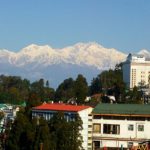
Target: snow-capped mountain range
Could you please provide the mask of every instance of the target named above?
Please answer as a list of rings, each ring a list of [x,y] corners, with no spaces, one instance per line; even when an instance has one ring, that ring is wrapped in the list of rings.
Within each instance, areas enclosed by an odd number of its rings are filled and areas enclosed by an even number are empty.
[[[18,52],[14,52],[3,49],[4,50],[0,50],[0,74],[15,75],[32,80],[37,80],[43,78],[50,81],[50,86],[55,87],[65,79],[69,77],[75,78],[79,73],[84,75],[87,79],[89,81],[100,73],[100,71],[105,70],[112,68],[118,63],[124,61],[127,55],[112,48],[110,49],[104,47],[94,42],[88,43],[78,43],[72,46],[70,46],[60,49],[55,49],[47,45],[41,46],[33,44],[29,45]],[[143,50],[143,53],[141,50],[140,54],[146,54],[146,55],[150,54],[147,50]]]

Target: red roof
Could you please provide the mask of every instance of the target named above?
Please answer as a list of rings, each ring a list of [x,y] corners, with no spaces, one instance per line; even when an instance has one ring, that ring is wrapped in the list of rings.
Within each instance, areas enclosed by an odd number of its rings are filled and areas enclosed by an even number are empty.
[[[45,103],[47,104],[43,104],[39,106],[33,108],[33,110],[50,110],[54,111],[52,110],[59,111],[70,111],[77,112],[85,109],[90,108],[90,106],[78,105],[72,105],[61,103]]]

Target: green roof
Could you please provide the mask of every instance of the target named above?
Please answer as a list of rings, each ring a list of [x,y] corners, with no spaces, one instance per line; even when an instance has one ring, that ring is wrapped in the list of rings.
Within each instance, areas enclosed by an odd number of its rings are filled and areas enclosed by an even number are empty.
[[[95,114],[113,114],[128,115],[150,115],[150,105],[142,104],[107,104],[101,103],[99,104],[94,108],[92,113]]]
[[[4,108],[8,108],[9,107],[5,104],[1,103],[0,105],[0,109]]]

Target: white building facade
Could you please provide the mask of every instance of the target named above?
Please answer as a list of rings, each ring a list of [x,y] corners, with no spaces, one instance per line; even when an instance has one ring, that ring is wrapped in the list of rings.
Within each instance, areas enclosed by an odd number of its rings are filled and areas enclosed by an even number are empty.
[[[148,85],[150,81],[150,61],[148,60],[143,56],[139,55],[135,55],[129,54],[126,60],[123,64],[123,79],[126,84],[129,88],[132,88],[136,86],[140,86],[141,84]]]
[[[109,148],[113,148],[117,149],[122,147],[123,148],[133,148],[138,146],[138,143],[150,140],[150,107],[149,105],[131,104],[98,104],[94,109],[92,113],[93,117],[93,132],[92,136],[93,144],[93,150],[98,150],[105,147]]]
[[[83,139],[83,141],[82,146],[84,150],[91,150],[92,144],[92,137],[91,139],[92,134],[91,133],[93,132],[89,132],[89,124],[90,124],[92,128],[92,116],[90,115],[92,111],[93,108],[89,106],[72,105],[61,103],[47,103],[33,108],[32,111],[32,117],[36,117],[39,116],[43,117],[47,120],[50,120],[56,112],[60,111],[64,112],[64,115],[67,121],[75,119],[74,118],[77,113],[80,117],[83,123],[82,125],[83,129],[80,132]]]

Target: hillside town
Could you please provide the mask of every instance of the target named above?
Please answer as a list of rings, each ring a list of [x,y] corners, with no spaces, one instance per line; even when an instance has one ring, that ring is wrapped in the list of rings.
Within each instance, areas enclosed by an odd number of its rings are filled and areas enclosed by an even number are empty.
[[[150,150],[150,18],[150,0],[0,0],[0,150]]]
[[[76,81],[70,78],[65,80],[60,85],[55,91],[50,87],[47,80],[45,88],[42,78],[37,82],[35,82],[30,85],[29,81],[25,79],[23,80],[19,77],[7,77],[2,75],[0,81],[0,100],[4,102],[0,104],[0,117],[1,121],[0,128],[1,133],[0,140],[1,149],[24,149],[57,150],[59,149],[64,150],[70,149],[71,150],[107,150],[105,149],[115,150],[119,149],[124,150],[128,149],[133,150],[150,150],[150,136],[149,132],[150,128],[150,85],[150,60],[141,55],[128,54],[126,61],[118,64],[114,70],[104,71],[98,77],[93,79],[93,80],[88,90],[86,80],[82,75],[78,75]],[[27,147],[26,143],[31,143]]]

